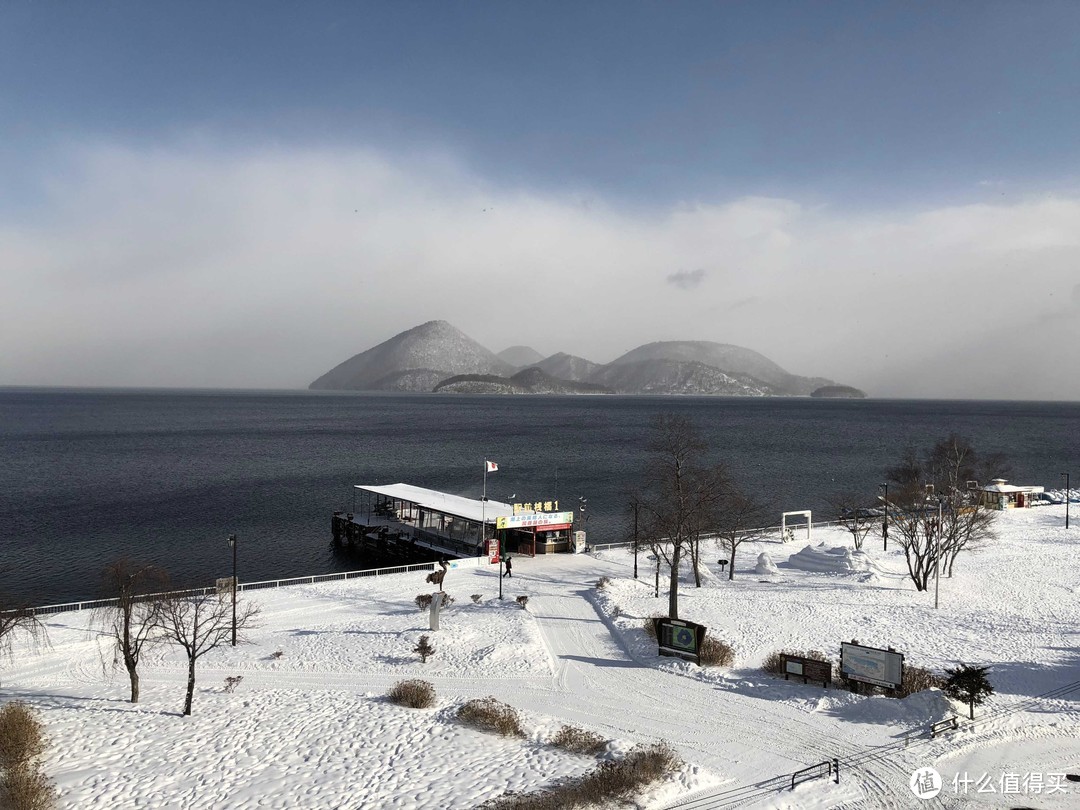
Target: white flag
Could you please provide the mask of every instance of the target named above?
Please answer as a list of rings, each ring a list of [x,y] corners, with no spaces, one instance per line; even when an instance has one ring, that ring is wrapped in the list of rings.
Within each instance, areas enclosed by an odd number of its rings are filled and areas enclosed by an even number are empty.
[[[486,472],[494,472],[498,470],[498,465],[494,462],[485,460]]]

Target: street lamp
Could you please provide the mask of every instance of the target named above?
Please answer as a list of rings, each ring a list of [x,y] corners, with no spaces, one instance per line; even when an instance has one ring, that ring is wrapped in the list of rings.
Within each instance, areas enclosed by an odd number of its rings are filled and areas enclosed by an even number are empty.
[[[938,496],[937,540],[935,554],[935,609],[939,608],[940,559],[941,549],[941,543],[943,532],[943,520],[942,509],[944,500],[944,496]]]
[[[1066,507],[1065,520],[1065,528],[1069,529],[1069,514],[1070,492],[1070,475],[1067,471],[1060,474],[1065,480],[1065,503]]]
[[[883,551],[887,551],[888,531],[888,482],[883,482],[878,485],[880,489],[884,490],[883,502],[884,504],[884,514],[882,526],[883,544]]]
[[[233,558],[232,563],[232,628],[231,645],[235,648],[237,641],[236,599],[236,593],[238,584],[237,577],[237,547],[238,543],[236,534],[230,534],[227,541],[232,549]]]
[[[630,503],[630,507],[633,512],[634,521],[633,538],[634,564],[634,580],[638,579],[638,563],[639,541],[639,510],[640,504],[636,497],[632,497]]]
[[[586,531],[586,546],[585,550],[588,551],[589,547],[589,543],[587,531],[587,524],[589,517],[587,513],[588,499],[583,496],[579,496],[579,510],[581,514],[582,526],[582,531]]]

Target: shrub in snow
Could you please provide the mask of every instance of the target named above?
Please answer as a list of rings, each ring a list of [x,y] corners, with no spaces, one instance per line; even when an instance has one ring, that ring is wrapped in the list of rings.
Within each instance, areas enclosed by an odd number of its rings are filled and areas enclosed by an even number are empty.
[[[433,685],[429,682],[418,679],[402,680],[394,685],[387,694],[388,698],[395,704],[412,708],[428,708],[434,705],[436,696]]]
[[[472,593],[471,598],[474,604],[478,604],[481,600],[483,595],[479,594],[473,594]]]
[[[430,606],[432,601],[432,594],[420,594],[415,597],[415,602],[419,610],[423,611],[431,607]]]
[[[667,618],[667,615],[662,613],[655,613],[643,620],[643,628],[647,636],[652,639],[656,640],[656,631],[655,620],[661,618]]]
[[[481,805],[482,810],[561,810],[572,807],[609,807],[631,802],[648,785],[670,775],[682,765],[680,758],[668,744],[662,742],[650,746],[634,748],[623,760],[603,762],[595,769],[579,777],[562,780],[554,786],[532,794],[515,794],[509,793]]]
[[[280,659],[283,655],[283,651],[282,650],[278,650],[273,653],[272,653],[271,657],[276,660]]]
[[[602,576],[598,581],[596,587],[601,590],[605,589],[611,582],[610,578],[606,576]]]
[[[443,592],[442,595],[442,607],[447,608],[454,604],[455,600],[449,593]]]
[[[945,679],[929,670],[915,666],[905,665],[901,685],[896,691],[898,697],[903,698],[921,691],[933,688],[944,689],[945,685]]]
[[[516,602],[524,609],[526,608],[528,601],[529,597],[526,595],[521,595],[516,598]]]
[[[413,651],[421,656],[421,663],[426,663],[427,658],[435,653],[435,648],[431,645],[430,640],[428,635],[422,635]]]
[[[6,771],[29,767],[43,754],[47,744],[43,725],[32,708],[20,701],[5,704],[0,711],[0,768]]]
[[[10,771],[5,771],[0,777],[0,806],[8,810],[52,810],[56,804],[56,794],[53,786],[45,774],[34,768],[20,768]]]
[[[731,667],[735,657],[733,648],[726,642],[714,637],[706,636],[700,648],[700,662],[702,666],[716,666]]]
[[[243,676],[230,676],[225,678],[225,686],[224,691],[227,693],[232,693],[238,684],[243,681]]]
[[[457,716],[460,721],[475,728],[487,731],[494,731],[504,736],[525,737],[524,732],[521,727],[519,715],[514,708],[489,696],[485,698],[471,700],[462,705],[457,712]]]
[[[49,781],[39,770],[39,760],[45,750],[47,743],[43,725],[37,715],[27,704],[17,701],[6,704],[0,711],[0,792],[0,807],[16,810],[47,810],[54,806],[56,797],[53,787]]]
[[[596,755],[600,753],[607,747],[608,741],[603,736],[569,725],[563,725],[559,731],[550,741],[551,745],[571,752],[588,755]]]

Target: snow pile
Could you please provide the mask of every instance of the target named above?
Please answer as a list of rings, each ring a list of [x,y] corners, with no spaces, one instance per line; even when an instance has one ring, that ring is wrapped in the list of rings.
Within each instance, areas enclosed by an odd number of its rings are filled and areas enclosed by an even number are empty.
[[[761,552],[758,556],[756,565],[754,570],[757,575],[762,576],[774,575],[780,572],[768,552]]]
[[[565,722],[610,739],[605,757],[663,738],[686,760],[684,769],[636,798],[637,807],[655,810],[700,798],[700,791],[752,785],[837,757],[861,761],[836,785],[824,779],[760,800],[762,807],[904,807],[913,770],[935,764],[942,773],[1074,770],[1080,751],[1080,702],[1060,688],[1077,680],[1080,570],[1073,562],[1080,529],[1065,530],[1063,505],[998,513],[997,538],[958,558],[954,577],[940,579],[940,608],[908,580],[902,550],[852,552],[840,528],[820,531],[827,544],[790,555],[776,542],[749,542],[738,550],[734,579],[682,573],[678,616],[707,626],[708,635],[733,645],[733,668],[707,668],[658,654],[657,642],[642,629],[648,616],[667,614],[667,571],[661,572],[659,597],[651,564],[633,578],[633,554],[614,549],[598,559],[585,555],[519,556],[499,602],[497,572],[486,568],[456,570],[448,586],[458,599],[433,633],[412,598],[428,589],[421,573],[302,586],[245,594],[263,610],[249,643],[215,650],[199,661],[193,717],[179,717],[187,675],[183,656],[165,646],[143,657],[141,704],[126,703],[126,677],[102,671],[113,655],[86,613],[48,615],[49,647],[18,646],[12,659],[0,660],[1,700],[23,699],[38,709],[52,741],[43,768],[59,789],[59,810],[123,807],[234,808],[471,808],[508,790],[531,791],[593,769],[599,760],[555,749],[546,743]],[[898,700],[776,678],[761,671],[763,659],[781,650],[819,650],[836,661],[840,643],[855,638],[865,645],[902,651],[906,664],[939,672],[960,662],[987,665],[996,694],[976,713],[986,719],[930,742],[923,736],[929,723],[967,710],[933,690]],[[520,711],[526,739],[503,738],[462,726],[454,715],[463,701],[490,695]],[[405,676],[428,679],[436,688],[437,706],[423,711],[397,707],[383,696]],[[1008,797],[1012,806],[1075,807],[1077,795]],[[436,652],[424,665],[412,651],[420,635],[429,633]],[[232,694],[223,691],[224,678],[243,673],[243,682]],[[527,611],[513,600],[529,595]],[[784,578],[761,579],[780,568]]]
[[[860,574],[873,572],[874,566],[867,554],[862,551],[856,551],[846,546],[827,548],[824,543],[816,547],[808,545],[788,559],[786,566],[807,572],[839,574]]]
[[[1080,502],[1080,489],[1073,488],[1069,490],[1062,489],[1049,489],[1040,495],[1036,495],[1035,503],[1041,503],[1064,504],[1066,499],[1072,503]]]

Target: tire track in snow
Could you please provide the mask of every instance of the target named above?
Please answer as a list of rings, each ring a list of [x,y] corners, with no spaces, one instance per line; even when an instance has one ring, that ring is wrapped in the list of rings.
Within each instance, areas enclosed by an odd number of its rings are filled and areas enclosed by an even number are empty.
[[[630,736],[639,736],[644,726],[655,736],[666,739],[695,760],[722,774],[730,772],[731,760],[717,755],[718,746],[742,751],[748,748],[786,758],[794,770],[829,758],[853,756],[865,748],[833,737],[823,738],[821,726],[793,716],[788,712],[772,712],[768,718],[758,718],[752,734],[747,735],[748,706],[744,697],[679,673],[665,672],[638,662],[586,590],[567,597],[563,582],[559,593],[537,593],[533,600],[544,641],[559,664],[555,687],[567,693],[560,711],[565,715],[581,686],[589,688],[589,705],[572,712],[589,724]],[[885,807],[898,806],[893,798],[901,769],[886,766],[887,775],[867,769],[864,784],[870,806]],[[703,713],[712,723],[685,724],[687,705],[706,704]],[[757,708],[779,708],[760,700]],[[812,762],[805,761],[807,752],[816,752]],[[645,715],[639,710],[644,703],[650,709]]]

